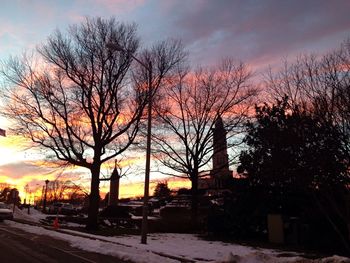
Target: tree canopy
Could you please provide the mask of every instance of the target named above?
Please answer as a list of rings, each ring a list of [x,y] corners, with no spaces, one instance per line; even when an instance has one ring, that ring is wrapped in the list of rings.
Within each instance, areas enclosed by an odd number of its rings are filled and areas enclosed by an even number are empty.
[[[198,190],[198,179],[209,172],[210,168],[209,164],[213,154],[213,129],[218,118],[223,118],[230,148],[240,143],[236,135],[242,133],[242,125],[250,105],[249,101],[256,94],[249,82],[251,73],[246,65],[240,62],[236,63],[231,59],[225,59],[219,66],[208,69],[201,68],[194,72],[190,72],[185,68],[180,68],[177,75],[168,82],[165,89],[161,89],[155,105],[155,116],[157,128],[152,134],[153,144],[153,150],[159,163],[169,169],[161,172],[178,177],[187,178],[191,181],[192,201],[192,210],[195,215],[197,207],[196,197]]]
[[[171,195],[171,191],[168,186],[167,182],[158,182],[154,190],[154,194],[153,195],[161,200],[168,199]]]
[[[248,178],[252,186],[263,186],[283,192],[292,190],[307,191],[331,187],[346,186],[349,182],[348,172],[347,153],[342,136],[343,136],[338,127],[306,112],[296,107],[291,107],[287,102],[287,97],[271,106],[266,104],[256,107],[256,122],[248,122],[248,128],[249,132],[245,138],[245,142],[248,149],[242,152],[240,156],[240,165],[238,168],[238,172]]]
[[[13,120],[12,132],[31,139],[35,145],[47,150],[50,158],[69,164],[88,168],[91,173],[91,181],[88,217],[88,227],[96,229],[99,199],[99,185],[101,165],[115,158],[126,150],[133,142],[139,130],[140,124],[148,99],[144,91],[146,85],[150,89],[159,87],[170,70],[183,58],[181,45],[168,41],[163,42],[148,50],[140,50],[140,59],[136,58],[139,44],[135,25],[119,23],[114,19],[88,18],[80,24],[72,26],[64,33],[58,30],[49,37],[46,43],[40,46],[33,57],[12,58],[2,64],[1,72],[10,85],[4,94],[7,101],[3,113],[7,118]],[[140,76],[144,76],[146,71],[150,81],[145,83]],[[151,56],[153,63],[147,63]],[[35,64],[35,57],[41,64]]]
[[[238,173],[247,179],[249,183],[249,192],[259,196],[259,206],[264,208],[266,213],[281,213],[285,215],[300,216],[309,223],[311,218],[318,218],[326,221],[328,225],[337,236],[346,250],[350,250],[347,240],[347,198],[349,182],[349,165],[347,139],[342,129],[333,122],[300,107],[296,104],[291,105],[289,99],[286,97],[272,105],[266,104],[256,107],[256,121],[247,123],[248,132],[244,140],[248,148],[240,153],[240,164],[237,169]]]

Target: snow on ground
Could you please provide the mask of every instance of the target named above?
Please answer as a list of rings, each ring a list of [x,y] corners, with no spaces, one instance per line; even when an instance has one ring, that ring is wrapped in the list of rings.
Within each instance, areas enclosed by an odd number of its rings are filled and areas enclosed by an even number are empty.
[[[124,236],[108,237],[89,234],[71,230],[66,230],[62,233],[38,227],[7,221],[11,226],[22,229],[28,232],[50,236],[70,242],[72,247],[77,247],[84,250],[110,255],[126,260],[130,260],[139,263],[145,262],[149,263],[156,262],[180,262],[184,260],[188,260],[196,262],[206,262],[229,263],[235,262],[244,263],[267,262],[265,263],[280,262],[311,262],[304,259],[292,252],[288,253],[292,257],[279,257],[280,251],[256,248],[217,241],[209,241],[203,240],[194,235],[189,234],[154,233],[148,235],[148,245],[140,244],[140,236]],[[46,216],[42,213],[33,209],[31,215],[24,214],[24,210],[15,211],[15,218],[19,218],[37,222]],[[319,260],[316,262],[350,262],[350,260],[342,257],[335,256]]]
[[[41,219],[45,219],[47,215],[42,213],[42,212],[37,210],[33,208],[30,208],[30,214],[28,214],[28,209],[25,208],[21,210],[16,205],[14,213],[14,218],[33,222],[39,223]]]
[[[178,261],[160,256],[151,252],[146,249],[140,249],[133,247],[129,247],[95,239],[86,238],[62,233],[56,231],[48,230],[44,228],[35,226],[18,223],[11,221],[6,221],[6,223],[12,227],[18,228],[30,233],[49,236],[62,240],[69,242],[71,246],[87,251],[100,253],[117,257],[123,260],[127,260],[139,263],[150,263],[154,262],[174,263]]]
[[[146,248],[156,253],[165,254],[176,257],[188,259],[200,262],[224,262],[233,256],[236,258],[242,258],[256,254],[260,257],[260,254],[266,255],[267,258],[269,254],[273,259],[279,252],[272,250],[255,248],[234,244],[225,243],[218,241],[209,241],[203,240],[192,234],[159,233],[148,234],[148,245],[140,244],[140,236],[125,236],[109,237],[99,236],[100,239],[139,248]],[[96,237],[95,235],[88,234],[70,230],[65,230],[65,232],[77,234],[78,233],[91,238]],[[285,258],[285,262],[290,260],[293,258]]]

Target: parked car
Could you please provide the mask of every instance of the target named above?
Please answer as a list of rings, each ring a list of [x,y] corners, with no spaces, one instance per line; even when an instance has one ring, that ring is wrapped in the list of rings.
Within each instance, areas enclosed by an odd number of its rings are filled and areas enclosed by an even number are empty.
[[[52,214],[56,214],[73,215],[77,213],[77,212],[73,206],[72,204],[66,203],[56,202],[58,203],[53,203],[53,204],[49,206],[49,213]]]
[[[4,219],[11,220],[13,219],[13,211],[7,207],[5,203],[0,202],[0,221],[3,221]]]

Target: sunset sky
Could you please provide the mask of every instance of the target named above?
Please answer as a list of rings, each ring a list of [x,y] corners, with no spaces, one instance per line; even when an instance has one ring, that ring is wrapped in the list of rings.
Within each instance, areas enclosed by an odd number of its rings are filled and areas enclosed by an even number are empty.
[[[157,41],[171,37],[181,39],[189,52],[192,65],[212,65],[222,58],[229,56],[247,63],[257,76],[269,67],[278,67],[283,59],[292,59],[301,54],[310,52],[323,53],[338,47],[346,39],[350,37],[350,1],[346,0],[292,0],[288,1],[274,0],[210,0],[110,0],[3,0],[0,6],[0,60],[6,59],[11,55],[19,55],[25,51],[29,51],[44,41],[57,28],[63,31],[71,24],[79,23],[86,16],[93,17],[98,16],[106,18],[114,16],[118,21],[138,23],[138,32],[144,45],[148,46]],[[28,183],[32,190],[41,188],[45,179],[53,180],[61,173],[68,178],[88,183],[88,170],[66,168],[58,169],[43,163],[41,155],[28,149],[28,142],[10,133],[6,138],[0,136],[0,182],[6,182],[17,187],[23,192],[24,185]],[[142,155],[136,155],[131,164],[140,167],[139,173],[122,179],[122,196],[142,193],[142,182],[144,161]],[[11,124],[0,118],[0,128],[8,129]],[[177,181],[170,184],[180,186]]]

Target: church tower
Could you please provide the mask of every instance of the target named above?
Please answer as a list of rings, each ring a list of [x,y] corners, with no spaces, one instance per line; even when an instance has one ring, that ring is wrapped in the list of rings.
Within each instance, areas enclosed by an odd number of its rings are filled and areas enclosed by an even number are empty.
[[[117,168],[118,167],[115,167],[111,175],[110,180],[110,187],[109,194],[108,205],[118,205],[119,192],[119,188],[120,178]]]
[[[214,183],[214,187],[220,189],[229,187],[230,183],[232,179],[232,172],[229,168],[229,161],[227,151],[226,130],[225,130],[221,116],[219,116],[215,122],[215,126],[213,130],[213,146],[212,169],[210,173],[211,178]]]

